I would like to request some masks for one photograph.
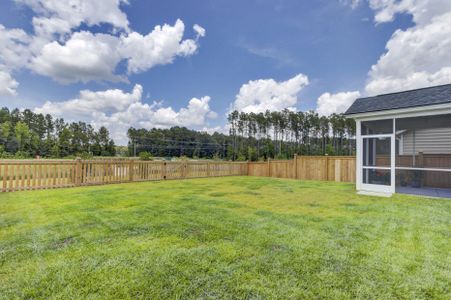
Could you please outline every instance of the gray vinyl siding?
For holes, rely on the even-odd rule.
[[[415,147],[415,154],[422,152],[426,154],[451,154],[451,128],[435,128],[433,129],[428,129],[416,130],[415,135],[416,144]],[[413,154],[413,131],[409,131],[404,134],[403,141],[403,154]]]

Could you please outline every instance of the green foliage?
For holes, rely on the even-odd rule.
[[[81,153],[77,153],[76,152],[75,157],[80,157],[82,159],[92,159],[93,157],[94,156],[90,153],[86,152],[79,152]]]
[[[336,155],[335,154],[335,152],[333,148],[332,143],[331,145],[330,143],[326,145],[326,154],[330,156]]]
[[[287,156],[282,153],[280,153],[276,155],[275,158],[275,159],[279,160],[283,160],[287,159]]]
[[[143,151],[139,153],[139,156],[140,160],[146,161],[150,161],[154,159],[153,158],[152,156],[149,152],[145,151]]]
[[[89,156],[115,156],[115,146],[113,140],[109,138],[109,133],[107,129],[102,127],[96,132],[91,125],[81,122],[66,123],[63,119],[53,119],[51,115],[37,114],[28,109],[21,111],[17,109],[10,111],[6,108],[0,109],[0,144],[5,152],[0,156],[5,157],[29,158],[37,156],[58,158],[74,156],[80,153],[89,153]]]
[[[11,159],[12,157],[12,155],[10,153],[6,152],[3,145],[0,145],[0,159]]]
[[[355,151],[355,122],[351,119],[346,119],[343,115],[335,114],[328,117],[320,116],[316,113],[312,111],[303,112],[301,111],[291,111],[286,109],[282,111],[267,111],[263,113],[245,113],[235,111],[229,114],[228,119],[232,144],[231,155],[235,160],[240,154],[244,154],[250,160],[254,159],[254,151],[248,152],[249,147],[255,149],[257,156],[284,158],[292,158],[294,154],[313,155],[325,155],[327,152],[326,144],[332,144],[333,152],[339,155],[352,155]]]
[[[451,201],[399,195],[387,199],[357,195],[352,184],[245,177],[227,177],[190,180],[151,182],[10,193],[0,193],[1,299],[131,299],[348,299],[449,299],[449,221],[451,217]]]
[[[127,133],[129,138],[129,155],[133,155],[142,151],[146,151],[150,153],[155,157],[180,157],[185,156],[191,158],[197,157],[200,158],[213,158],[213,156],[223,158],[227,157],[227,147],[229,147],[230,139],[228,136],[219,133],[209,134],[205,132],[199,132],[194,130],[190,130],[184,127],[173,127],[169,129],[160,129],[154,128],[149,130],[130,128]]]
[[[116,156],[123,157],[127,157],[128,155],[128,147],[126,146],[115,146],[115,150]]]
[[[20,121],[18,122],[17,122],[14,128],[14,131],[16,139],[19,145],[19,151],[22,151],[23,148],[25,143],[30,136],[30,130],[28,126],[28,125],[21,121]]]
[[[210,134],[203,132],[199,132],[182,127],[175,127],[168,129],[150,129],[152,130],[129,128],[128,133],[130,154],[142,151],[149,151],[153,156],[172,157],[186,156],[191,157],[208,158],[217,157],[232,160],[249,160],[254,161],[261,157],[281,158],[283,159],[292,158],[294,154],[313,155],[324,155],[333,153],[337,155],[351,155],[355,153],[355,122],[351,119],[347,119],[342,115],[334,114],[328,117],[320,116],[313,111],[303,112],[297,112],[285,110],[280,112],[276,111],[256,114],[239,112],[235,111],[229,114],[228,119],[230,131],[228,135],[218,133]]]
[[[25,159],[30,157],[28,153],[24,151],[17,151],[14,155],[14,159]]]
[[[246,155],[241,153],[237,156],[236,160],[239,161],[246,161],[247,159]]]
[[[155,156],[166,157],[175,157],[186,156],[192,158],[196,157],[203,158],[219,158],[231,160],[248,160],[255,161],[260,157],[290,159],[296,154],[311,155],[324,155],[333,153],[337,155],[352,155],[355,151],[355,122],[351,119],[347,119],[342,115],[334,114],[328,117],[320,116],[316,113],[311,111],[305,112],[296,112],[288,110],[262,113],[246,113],[235,111],[229,114],[228,119],[230,131],[228,135],[218,133],[210,134],[187,129],[183,127],[175,127],[168,129],[150,129],[152,130],[130,128],[128,132],[129,142],[129,153],[132,154],[147,151]]]
[[[247,155],[247,159],[250,161],[257,161],[258,159],[257,152],[255,148],[253,147],[248,147]]]
[[[130,128],[127,133],[129,140],[128,148],[116,147],[106,128],[101,126],[97,131],[90,125],[83,122],[66,123],[62,118],[53,119],[51,115],[37,114],[27,109],[21,111],[17,109],[10,111],[4,107],[0,112],[0,143],[6,153],[13,155],[19,151],[26,153],[27,157],[41,156],[57,158],[75,156],[79,153],[89,153],[93,156],[115,156],[117,150],[119,156],[132,156],[144,151],[156,157],[169,157],[210,158],[232,160],[249,160],[254,161],[261,157],[268,158],[292,158],[294,154],[313,155],[352,155],[355,151],[355,122],[340,115],[334,114],[328,117],[320,116],[314,112],[297,112],[288,110],[259,113],[246,113],[234,111],[228,115],[229,134],[200,132],[182,127],[175,127],[168,129],[140,129]]]
[[[12,126],[10,121],[6,121],[2,123],[1,122],[0,127],[1,135],[3,140],[7,140],[10,135]]]

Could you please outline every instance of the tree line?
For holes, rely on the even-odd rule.
[[[285,159],[292,158],[294,154],[307,155],[352,155],[355,151],[355,122],[339,114],[334,114],[328,117],[319,115],[311,111],[307,112],[285,110],[261,113],[247,113],[235,111],[228,115],[229,135],[216,132],[212,134],[192,130],[182,127],[173,127],[169,129],[140,129],[130,128],[127,133],[129,139],[128,150],[130,156],[137,156],[142,151],[158,157],[176,157],[184,156],[192,158],[214,158],[232,160],[263,160],[269,158]]]
[[[321,116],[313,111],[301,112],[286,109],[282,111],[267,111],[263,113],[249,113],[234,111],[227,116],[230,128],[230,134],[233,138],[233,157],[238,158],[244,156],[248,159],[254,160],[261,157],[280,158],[280,159],[291,158],[294,154],[309,155],[352,155],[355,151],[355,120],[346,118],[341,114],[333,114],[329,116]]]
[[[207,133],[176,126],[168,129],[153,128],[148,130],[142,129],[129,128],[127,134],[129,139],[128,148],[128,156],[138,156],[141,152],[146,152],[156,157],[175,157],[206,158],[233,159],[230,155],[231,151],[231,140],[230,136],[216,132],[212,134]]]
[[[29,158],[39,156],[44,157],[61,158],[73,156],[89,157],[90,156],[115,156],[115,145],[113,140],[109,136],[109,132],[105,127],[101,127],[96,131],[91,125],[84,122],[65,122],[63,118],[54,118],[49,114],[45,114],[35,113],[28,109],[21,111],[17,109],[10,110],[5,107],[0,110],[0,158]]]
[[[170,157],[211,158],[231,160],[263,160],[269,158],[285,159],[292,158],[294,154],[307,155],[353,155],[355,151],[355,122],[351,119],[346,119],[342,114],[334,114],[330,116],[320,116],[311,110],[307,112],[284,110],[282,111],[267,111],[263,113],[248,113],[233,111],[228,116],[229,134],[200,132],[182,127],[174,127],[167,129],[141,129],[129,128],[127,134],[129,141],[126,153],[120,153],[127,156],[138,156],[141,151],[157,157]],[[116,156],[115,142],[110,138],[108,130],[104,127],[95,130],[91,125],[84,122],[66,122],[61,118],[55,118],[48,114],[35,113],[28,109],[23,110],[3,108],[0,111],[0,158],[28,158],[36,156],[58,158],[81,156],[81,157],[98,156]]]

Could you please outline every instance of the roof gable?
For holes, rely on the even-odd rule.
[[[345,115],[380,111],[424,106],[440,104],[451,103],[451,84],[443,85],[400,92],[357,99],[345,113]]]

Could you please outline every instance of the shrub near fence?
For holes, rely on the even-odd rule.
[[[248,175],[247,162],[207,162],[185,161],[174,162],[156,161],[116,160],[78,160],[63,160],[4,160],[0,161],[1,191],[8,192],[22,190],[30,190],[56,188],[117,183],[143,181],[222,176],[231,176]]]

